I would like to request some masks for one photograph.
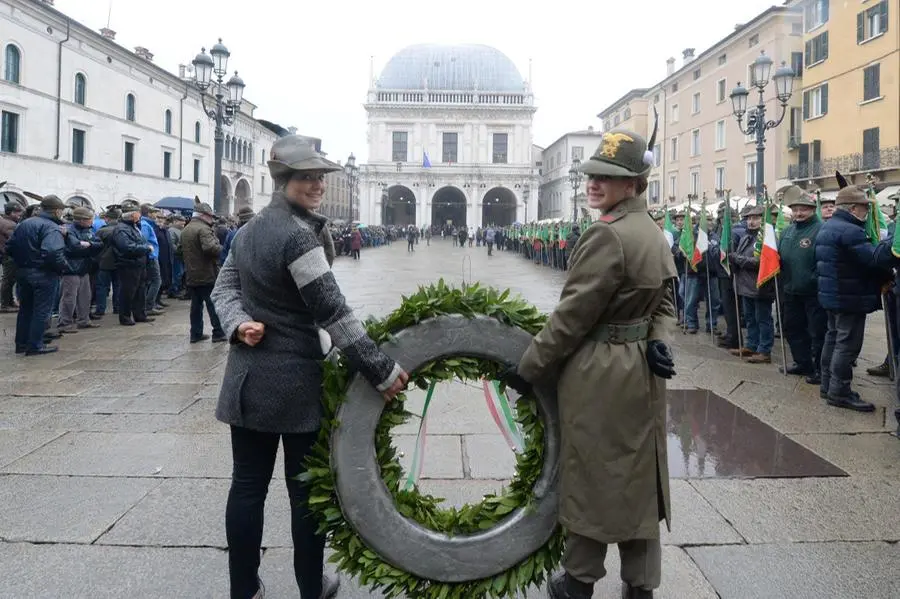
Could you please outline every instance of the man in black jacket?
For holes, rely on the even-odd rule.
[[[112,234],[112,245],[120,288],[119,307],[119,323],[125,326],[134,326],[136,322],[152,322],[154,318],[148,318],[146,312],[146,261],[153,249],[142,236],[139,225],[141,215],[136,205],[123,205],[123,209],[128,210],[123,215]]]

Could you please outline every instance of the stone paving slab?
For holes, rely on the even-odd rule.
[[[21,599],[65,598],[70,599],[175,598],[220,599],[228,596],[227,552],[216,549],[203,549],[124,547],[69,545],[38,545],[0,542],[0,561],[3,565],[3,575],[0,579],[0,596]]]
[[[835,478],[819,479],[694,480],[690,484],[750,543],[810,542],[821,541],[864,541],[871,540],[900,541],[900,520],[897,515],[900,504],[900,482],[895,477],[890,479],[861,477]]]
[[[149,492],[159,485],[159,481],[150,479],[82,477],[77,480],[69,477],[48,476],[0,475],[0,539],[7,541],[26,541],[46,543],[92,543]]]
[[[900,545],[880,542],[854,543],[828,543],[776,544],[715,547],[688,547],[687,552],[723,599],[767,599],[786,597],[798,599],[848,598],[894,599],[900,595],[900,578],[896,575],[900,567]]]
[[[895,436],[888,433],[869,433],[867,434],[803,434],[790,436],[795,440],[853,475],[866,476],[873,476],[887,480],[898,480],[900,476],[900,444]]]
[[[23,457],[49,443],[64,433],[56,431],[1,430],[0,430],[0,467],[11,463]]]

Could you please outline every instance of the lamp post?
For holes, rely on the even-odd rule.
[[[524,215],[523,222],[528,222],[528,203],[530,196],[530,180],[527,185],[523,190],[522,194],[523,198],[524,210]]]
[[[578,169],[580,165],[580,160],[576,158],[577,159],[573,159],[572,164],[568,172],[570,185],[572,186],[573,192],[573,217],[572,221],[573,223],[578,221],[577,208],[577,192],[582,182],[583,176],[581,172]]]
[[[781,105],[781,113],[777,120],[766,121],[764,91],[769,82],[773,61],[763,51],[751,65],[751,88],[755,87],[758,92],[758,102],[754,112],[748,115],[746,131],[743,126],[742,120],[747,111],[748,100],[750,93],[739,81],[730,96],[734,115],[738,121],[739,129],[746,135],[755,134],[757,155],[755,188],[757,200],[757,205],[761,204],[765,180],[764,166],[765,144],[765,134],[767,130],[777,128],[783,120],[786,113],[787,104],[792,95],[795,74],[791,68],[783,61],[772,77],[776,88],[776,97]]]
[[[192,62],[194,69],[194,82],[200,93],[203,110],[211,120],[215,121],[214,176],[214,188],[213,209],[219,215],[227,208],[223,205],[221,176],[224,144],[224,126],[233,124],[239,112],[245,84],[236,71],[225,85],[224,78],[227,73],[227,65],[230,54],[220,38],[207,55],[204,47]],[[206,91],[211,85],[215,85],[212,94],[215,100],[215,106],[207,109],[206,100]]]
[[[389,184],[385,181],[379,182],[381,189],[381,197],[382,201],[381,218],[381,225],[383,226],[387,225],[386,221],[387,213],[387,205],[389,201]]]
[[[344,167],[348,182],[349,192],[350,218],[351,222],[359,219],[354,219],[354,197],[359,178],[359,169],[356,164],[356,159],[353,153],[351,152]]]

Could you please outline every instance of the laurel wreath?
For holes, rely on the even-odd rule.
[[[362,585],[391,597],[406,596],[427,599],[481,599],[487,597],[513,597],[530,587],[542,584],[558,565],[563,551],[563,537],[560,529],[538,550],[520,563],[493,577],[460,583],[446,583],[417,577],[384,561],[366,545],[345,519],[339,507],[334,474],[330,466],[330,439],[337,425],[336,414],[345,397],[351,376],[346,364],[325,362],[323,390],[324,418],[317,442],[306,464],[307,470],[300,478],[310,486],[309,506],[319,523],[319,532],[326,535],[333,553],[329,561],[337,564],[338,569],[357,578]],[[524,435],[524,450],[516,456],[516,472],[508,486],[497,495],[486,495],[482,502],[457,508],[442,506],[443,498],[400,489],[402,473],[397,450],[392,444],[391,429],[406,422],[413,415],[404,408],[405,396],[386,405],[375,434],[375,449],[382,476],[401,514],[432,530],[454,536],[474,533],[492,528],[518,508],[527,508],[533,500],[533,488],[542,470],[544,451],[544,431],[534,398],[524,397],[516,405],[516,419]],[[368,334],[378,344],[388,341],[398,332],[429,318],[446,315],[487,316],[536,335],[547,320],[536,308],[519,299],[510,298],[509,290],[502,292],[476,284],[454,289],[442,280],[402,300],[401,306],[383,320],[369,319],[366,323]],[[460,356],[433,362],[410,374],[410,381],[422,390],[435,381],[496,379],[502,366],[489,361]]]

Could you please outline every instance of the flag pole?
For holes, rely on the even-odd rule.
[[[778,328],[782,353],[783,375],[788,376],[786,357],[785,340],[783,330],[781,312],[781,307],[778,275],[774,275],[774,279],[776,300],[776,314],[778,318]]]
[[[881,301],[884,318],[885,327],[888,350],[888,357],[889,375],[891,381],[896,380],[895,363],[895,351],[890,323],[890,316],[888,311],[887,294],[886,288],[881,294]],[[871,210],[880,212],[880,208],[877,202],[874,185],[874,178],[871,173],[866,176],[867,184],[867,192],[873,205],[872,204]],[[880,240],[879,213],[874,214],[875,225],[879,232],[879,242]],[[895,227],[894,234],[897,235],[895,219]]]
[[[726,257],[729,265],[729,276],[731,280],[735,304],[736,324],[737,333],[739,342],[738,347],[739,351],[744,349],[743,336],[743,332],[741,324],[741,305],[739,296],[737,290],[734,269],[731,265],[730,260],[731,247],[729,246],[726,253]],[[726,209],[729,213],[729,221],[731,221],[730,189],[726,191]]]
[[[707,287],[706,318],[709,323],[711,341],[715,342],[716,326],[715,328],[713,305],[711,292],[710,273],[711,262],[708,248],[707,246],[705,261],[706,259],[706,283]],[[703,216],[706,217],[706,203],[705,199],[701,206],[701,210],[703,211]]]

